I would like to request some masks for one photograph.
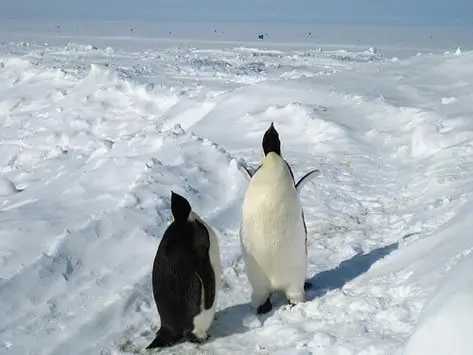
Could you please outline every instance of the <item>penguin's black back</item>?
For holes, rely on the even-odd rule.
[[[153,293],[161,321],[161,334],[169,339],[178,340],[189,334],[193,329],[193,320],[195,316],[201,313],[201,305],[212,304],[215,296],[215,284],[214,275],[209,256],[210,241],[208,231],[202,223],[195,219],[191,220],[182,213],[186,210],[188,215],[191,210],[185,205],[189,203],[182,197],[173,195],[172,202],[173,214],[175,219],[166,230],[160,243],[153,264],[152,279]],[[202,287],[204,287],[204,299],[202,299]]]

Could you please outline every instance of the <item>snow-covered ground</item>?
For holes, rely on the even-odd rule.
[[[460,43],[433,51],[395,56],[368,46],[325,48],[253,43],[161,41],[157,49],[136,37],[94,40],[76,35],[73,40],[63,35],[8,32],[0,51],[0,354],[120,354],[138,352],[151,341],[159,321],[151,290],[151,265],[162,234],[170,220],[169,200],[171,189],[185,196],[200,215],[218,231],[224,273],[210,342],[197,347],[200,354],[400,354],[413,355],[434,354],[426,344],[435,341],[437,351],[447,346],[454,355],[472,354],[467,332],[454,332],[471,330],[471,271],[473,240],[473,52],[457,49]],[[297,178],[314,167],[322,173],[304,187],[301,196],[309,232],[309,277],[314,284],[306,302],[290,309],[281,298],[275,297],[275,310],[259,318],[249,304],[250,289],[243,269],[238,236],[242,199],[248,182],[241,166],[257,166],[262,157],[261,137],[272,121],[280,132],[284,153]],[[169,354],[192,354],[196,346],[188,343],[161,352]]]

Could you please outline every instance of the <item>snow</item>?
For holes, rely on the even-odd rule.
[[[466,257],[445,276],[443,281],[438,289],[423,311],[418,324],[414,333],[410,339],[406,348],[405,355],[411,355],[425,353],[436,355],[451,352],[455,354],[469,354],[473,353],[473,340],[470,335],[473,324],[473,279],[471,272],[473,265],[473,258],[471,255]]]
[[[422,42],[410,49],[373,43],[350,46],[333,42],[330,46],[223,41],[154,41],[147,39],[118,37],[69,36],[11,31],[0,48],[0,354],[122,354],[138,352],[151,341],[160,321],[152,298],[150,270],[159,241],[170,220],[170,190],[182,194],[218,234],[223,268],[216,318],[210,330],[211,340],[196,350],[203,353],[322,354],[434,354],[445,346],[456,355],[471,354],[471,344],[465,333],[472,321],[471,272],[473,192],[473,55],[467,43],[456,43],[427,52]],[[243,266],[238,235],[242,200],[248,182],[243,166],[256,167],[261,160],[261,137],[272,121],[281,135],[283,152],[298,179],[313,168],[321,171],[300,193],[308,228],[309,263],[308,278],[314,283],[306,302],[290,309],[279,295],[274,296],[275,310],[258,318],[250,305],[250,290]],[[187,342],[161,352],[167,354],[192,353],[196,346]]]
[[[19,192],[13,183],[13,182],[7,179],[0,178],[0,196],[5,196],[13,194],[17,192]]]

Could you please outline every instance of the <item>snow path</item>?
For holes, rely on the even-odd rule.
[[[473,241],[454,227],[471,201],[473,161],[472,144],[473,53],[423,55],[401,60],[386,58],[376,52],[273,50],[250,48],[202,49],[175,47],[137,52],[73,44],[62,47],[9,43],[0,49],[0,248],[0,354],[111,354],[137,351],[150,341],[159,322],[151,291],[150,272],[159,239],[170,220],[169,197],[171,188],[187,197],[196,211],[218,231],[224,269],[216,319],[210,331],[213,340],[199,347],[201,353],[324,354],[393,354],[410,335],[424,304],[447,271],[473,250]],[[240,165],[257,166],[261,157],[261,136],[273,120],[280,133],[285,154],[297,178],[312,168],[321,169],[321,176],[305,186],[301,195],[309,232],[309,276],[314,284],[306,302],[290,309],[276,296],[276,307],[270,314],[258,319],[248,304],[250,292],[240,255],[238,235],[241,203],[247,182]],[[182,344],[160,353],[189,353],[196,345]]]

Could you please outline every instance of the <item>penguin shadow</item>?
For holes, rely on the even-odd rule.
[[[237,334],[242,334],[264,326],[265,322],[277,312],[281,310],[292,308],[288,303],[286,298],[282,292],[274,291],[271,296],[272,309],[268,312],[263,314],[257,314],[255,309],[250,302],[230,306],[217,312],[215,316],[215,319],[209,331],[210,336],[209,341],[211,341],[217,338],[225,338],[225,337]]]
[[[245,324],[245,319],[252,316],[255,312],[250,303],[243,303],[230,306],[224,309],[217,311],[215,318],[209,331],[211,341],[218,338],[224,338],[231,335],[240,334],[250,331],[252,329]]]
[[[308,292],[307,297],[307,301],[311,301],[317,297],[321,297],[333,290],[340,289],[346,284],[369,270],[374,263],[390,254],[399,248],[399,240],[397,242],[375,249],[365,254],[361,252],[358,253],[349,259],[342,262],[335,268],[321,272],[309,279],[313,286]],[[402,237],[401,240],[405,240],[419,233],[410,233]]]
[[[306,301],[314,300],[317,297],[321,297],[330,291],[341,288],[347,283],[369,270],[372,265],[377,261],[383,258],[399,248],[400,241],[375,249],[365,254],[359,252],[351,258],[340,263],[336,268],[321,272],[306,280],[312,285],[306,289],[307,295]],[[277,311],[285,308],[290,309],[283,294],[279,292],[274,292],[271,298],[273,306],[272,310],[265,314],[257,315],[250,302],[233,305],[217,311],[215,318],[209,331],[209,342],[219,338],[224,338],[233,335],[249,332],[264,325],[265,321],[273,315]],[[419,233],[410,233],[402,237],[401,240],[405,240]]]
[[[264,314],[256,315],[256,309],[251,306],[251,303],[246,303],[234,305],[218,311],[214,321],[209,332],[210,337],[209,342],[219,338],[223,338],[252,331],[257,328],[261,328],[267,319],[280,309],[284,307],[289,307],[283,295],[276,292],[271,296],[271,299],[273,306],[272,310]]]

